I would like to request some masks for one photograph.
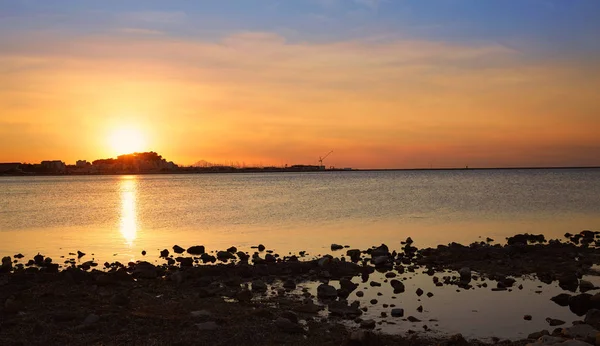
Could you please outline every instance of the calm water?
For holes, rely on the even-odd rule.
[[[2,253],[18,251],[55,253],[60,249],[79,249],[112,255],[116,253],[134,257],[144,248],[148,251],[178,244],[185,246],[203,244],[211,247],[248,246],[260,243],[279,251],[326,251],[332,242],[364,247],[387,242],[391,246],[410,235],[421,247],[456,241],[470,242],[488,236],[498,240],[518,232],[535,232],[555,236],[584,229],[600,229],[600,170],[541,170],[497,171],[356,172],[284,174],[147,175],[139,176],[25,177],[0,177],[0,249]]]
[[[330,253],[329,246],[333,242],[361,248],[387,243],[391,249],[400,248],[400,241],[410,235],[419,247],[451,242],[473,242],[489,236],[501,242],[505,237],[521,232],[543,233],[551,237],[561,237],[566,232],[578,232],[584,229],[600,230],[600,170],[499,170],[492,171],[349,172],[325,173],[110,176],[56,177],[0,177],[0,255],[8,255],[20,252],[29,258],[39,252],[55,257],[81,249],[101,261],[142,259],[140,251],[147,250],[146,260],[156,261],[159,250],[177,244],[186,247],[203,243],[210,250],[224,249],[232,245],[244,250],[261,243],[281,254],[306,250],[312,255]],[[365,305],[370,298],[404,307],[408,314],[424,319],[434,318],[440,321],[427,323],[430,327],[443,332],[460,332],[473,337],[499,336],[517,338],[547,327],[544,318],[551,317],[571,321],[577,318],[566,309],[554,305],[547,299],[561,290],[554,285],[544,285],[543,294],[535,293],[542,284],[529,280],[524,283],[525,290],[516,292],[492,292],[488,289],[457,293],[454,288],[436,288],[428,276],[406,274],[407,293],[394,299],[385,284],[380,290],[384,295],[380,297],[373,288],[365,287]],[[397,325],[381,325],[384,330],[394,332],[421,327],[401,322]],[[413,292],[418,287],[435,292],[435,297],[417,299]],[[371,308],[366,316],[375,318],[383,311],[380,305]],[[533,322],[523,322],[522,314],[533,314]],[[414,311],[419,304],[425,307],[423,315]]]

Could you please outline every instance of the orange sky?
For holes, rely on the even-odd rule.
[[[8,39],[0,53],[0,161],[38,162],[47,159],[61,159],[71,164],[78,159],[92,160],[116,155],[108,142],[112,133],[122,127],[136,127],[146,138],[147,148],[181,165],[203,160],[224,163],[234,162],[269,165],[316,164],[319,156],[334,150],[326,164],[341,167],[369,168],[530,166],[559,165],[600,165],[600,65],[581,59],[529,59],[517,50],[492,42],[448,42],[402,38],[387,40],[351,39],[323,42],[289,41],[279,34],[264,32],[239,32],[218,40],[166,36],[158,32],[128,31],[94,35],[64,36],[39,33]]]

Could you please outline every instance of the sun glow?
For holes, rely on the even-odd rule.
[[[120,128],[111,133],[109,139],[109,143],[111,147],[116,154],[127,154],[135,152],[143,152],[146,148],[146,141],[144,136],[140,130],[133,128]]]

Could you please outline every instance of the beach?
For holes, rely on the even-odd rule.
[[[536,339],[565,342],[573,339],[595,345],[600,319],[600,294],[597,295],[596,265],[600,263],[600,250],[596,249],[598,232],[589,231],[565,235],[561,240],[546,239],[543,235],[522,234],[511,237],[502,245],[492,243],[491,239],[467,245],[455,243],[420,249],[409,238],[394,246],[382,244],[365,249],[354,249],[331,243],[329,255],[311,256],[301,253],[278,255],[259,243],[252,251],[239,251],[235,247],[219,250],[211,250],[199,245],[184,249],[178,245],[145,254],[147,261],[98,263],[82,252],[66,254],[64,263],[39,255],[31,260],[15,254],[4,258],[0,278],[2,300],[0,341],[2,345],[57,344],[132,344],[143,338],[143,344],[245,344],[352,345],[474,345],[499,343],[509,345],[543,344]],[[544,315],[549,311],[535,311],[513,318],[529,329],[529,334],[522,338],[496,336],[478,340],[461,335],[435,332],[446,321],[432,317],[422,311],[429,309],[429,302],[451,290],[467,298],[483,292],[489,297],[489,303],[511,304],[510,296],[519,294],[532,283],[539,287],[540,294],[555,293],[554,287],[558,285],[561,293],[546,299],[546,306],[563,310],[563,316]],[[432,284],[413,290],[412,281],[424,278]],[[371,310],[379,312],[376,318],[368,314]],[[560,320],[566,315],[572,318]]]

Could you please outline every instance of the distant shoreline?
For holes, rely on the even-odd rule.
[[[248,174],[271,173],[319,173],[342,172],[400,172],[404,171],[408,172],[415,171],[480,171],[503,170],[600,170],[600,166],[571,166],[567,167],[561,166],[556,167],[497,167],[485,168],[481,167],[467,168],[400,168],[378,169],[336,169],[314,170],[275,169],[246,169],[224,170],[216,170],[206,169],[191,171],[175,171],[153,172],[115,172],[93,173],[70,173],[66,174],[54,173],[1,173],[0,177],[5,176],[17,177],[46,176],[99,176],[122,175],[158,175],[173,174],[177,175],[196,174]]]

